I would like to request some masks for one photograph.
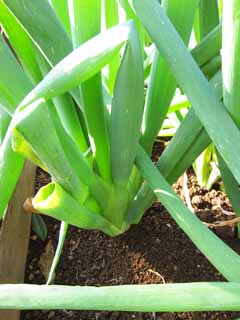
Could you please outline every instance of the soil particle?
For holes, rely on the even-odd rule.
[[[140,224],[136,226],[132,226],[130,230],[124,234],[115,238],[110,238],[101,232],[81,230],[74,227],[70,227],[61,260],[56,273],[55,283],[66,285],[92,285],[96,286],[105,285],[167,283],[206,281],[223,281],[224,279],[191,242],[173,220],[160,203],[155,203],[145,214]],[[95,319],[100,320],[128,320],[132,319],[145,320],[174,320],[178,319],[197,320],[205,319],[212,320],[227,320],[240,318],[240,312],[152,313],[72,311],[27,311],[22,313],[22,320],[62,319],[79,320]],[[225,211],[231,214],[232,210],[228,199],[224,193],[218,190],[208,191],[199,187],[192,172],[188,173],[188,184],[191,201],[195,212],[204,222],[213,222],[233,219],[234,215],[225,215]],[[48,227],[48,238],[45,243],[31,236],[26,276],[26,283],[45,284],[45,279],[39,268],[39,259],[50,239],[56,248],[59,229],[59,223],[49,217],[44,217]],[[236,237],[235,231],[228,228],[219,228],[214,231],[230,246],[240,254],[240,241]],[[38,177],[36,183],[36,189],[50,180],[41,170],[38,170]],[[173,186],[184,201],[184,196],[181,179]]]

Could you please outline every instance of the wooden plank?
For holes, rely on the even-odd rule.
[[[31,223],[31,214],[27,214],[23,209],[23,204],[26,198],[33,195],[35,179],[36,169],[34,165],[27,161],[26,162],[23,171],[14,192],[13,196],[10,202],[1,227],[0,236],[0,283],[23,283],[24,279],[25,267],[29,242],[29,238]],[[20,317],[20,313],[17,309],[16,311],[0,310],[0,320],[18,320]]]

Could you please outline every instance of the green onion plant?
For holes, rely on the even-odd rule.
[[[31,203],[34,212],[50,216],[61,221],[59,241],[47,284],[52,284],[69,225],[91,230],[99,230],[112,237],[117,236],[127,231],[131,225],[139,223],[146,209],[158,198],[179,226],[228,282],[218,283],[206,283],[122,286],[109,288],[24,285],[0,285],[0,309],[77,309],[139,311],[163,311],[240,310],[240,257],[201,222],[184,204],[170,186],[194,163],[199,180],[208,187],[215,181],[217,173],[210,166],[212,160],[217,161],[224,184],[236,214],[240,212],[239,194],[240,172],[240,140],[238,102],[239,67],[238,50],[240,44],[239,29],[240,0],[226,0],[223,4],[223,23],[219,1],[197,0],[140,0],[40,0],[0,0],[0,24],[10,45],[0,36],[0,218],[4,214],[22,169],[24,160],[28,159],[50,174],[52,181],[38,191]],[[159,134],[173,136],[156,165],[149,159],[154,141]],[[195,33],[196,46],[190,49],[189,43]]]

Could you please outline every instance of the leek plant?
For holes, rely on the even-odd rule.
[[[0,285],[0,309],[55,309],[60,308],[104,310],[155,311],[240,310],[240,257],[213,233],[188,209],[170,187],[212,142],[216,151],[224,182],[235,211],[239,210],[238,185],[240,181],[240,136],[237,110],[239,69],[237,55],[240,0],[225,1],[224,7],[223,40],[226,36],[230,24],[233,40],[230,44],[223,41],[224,55],[220,57],[222,27],[219,23],[217,0],[209,10],[208,1],[182,0],[179,7],[179,0],[104,0],[57,0],[0,0],[0,23],[11,45],[11,49],[1,37],[0,42],[0,217],[2,217],[22,169],[24,159],[28,159],[50,174],[53,182],[41,188],[31,201],[31,209],[36,213],[43,213],[61,221],[60,238],[47,284],[52,283],[69,224],[82,228],[101,231],[113,237],[123,233],[133,224],[137,224],[148,207],[158,198],[167,209],[172,217],[199,249],[230,283],[203,283],[142,286],[128,286],[101,288],[54,286],[20,285]],[[161,129],[166,127],[169,119],[178,123],[179,127],[155,167],[149,157],[154,141]],[[190,52],[187,47],[193,30],[200,41]],[[176,101],[175,92],[183,92],[183,101]],[[125,13],[124,18],[119,15],[120,10]],[[187,107],[187,114],[181,112]],[[223,65],[223,77],[220,69]]]

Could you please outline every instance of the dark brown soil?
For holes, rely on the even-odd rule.
[[[80,230],[74,227],[70,228],[56,276],[55,283],[69,285],[117,285],[122,284],[190,282],[203,281],[220,281],[224,280],[221,276],[178,227],[160,203],[155,203],[147,212],[138,226],[134,226],[123,235],[112,239],[100,232]],[[165,320],[182,319],[193,319],[197,320],[206,319],[212,320],[233,319],[240,317],[240,312],[178,313],[142,313],[67,311],[31,311],[22,313],[22,320],[38,320],[48,319],[61,320],[65,319],[78,320],[96,319],[100,320],[159,319]],[[231,207],[227,198],[223,192],[217,190],[207,191],[199,187],[193,174],[189,173],[188,186],[193,207],[197,215],[205,222],[212,222],[234,218],[234,216],[226,216],[222,210],[231,211]],[[59,227],[59,223],[49,218],[44,218],[48,226],[48,240],[44,243],[32,235],[30,244],[26,277],[26,282],[42,284],[45,280],[39,268],[39,258],[50,239],[56,247]],[[217,234],[237,252],[240,253],[240,241],[236,237],[235,230],[228,227],[216,229]],[[37,189],[48,181],[48,177],[39,170],[36,185]],[[184,198],[182,188],[182,178],[175,186],[175,190]],[[222,209],[218,207],[220,202]]]

